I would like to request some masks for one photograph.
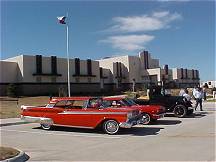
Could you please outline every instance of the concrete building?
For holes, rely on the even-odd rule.
[[[198,86],[200,81],[199,75],[199,71],[197,70],[191,69],[193,70],[188,69],[178,68],[174,68],[172,69],[173,73],[173,79],[177,86],[180,87],[191,87]]]
[[[111,70],[109,71],[114,75],[109,75],[110,77],[106,78],[117,88],[124,89],[128,89],[128,88],[132,89],[132,87],[135,83],[137,89],[142,89],[151,85],[160,85],[165,84],[172,87],[192,87],[199,84],[199,74],[198,70],[193,70],[183,69],[169,69],[169,65],[165,65],[161,68],[159,64],[159,60],[152,58],[150,53],[148,51],[140,52],[138,56],[122,56],[100,59],[99,62],[100,67]]]
[[[135,56],[122,56],[106,58],[94,61],[90,59],[85,60],[81,60],[78,58],[70,59],[70,74],[71,94],[81,94],[85,95],[89,93],[95,94],[101,92],[113,92],[123,90],[137,90],[146,88],[152,85],[161,85],[163,84],[172,87],[192,87],[199,84],[199,71],[179,68],[170,69],[167,64],[160,68],[159,60],[152,58],[150,53],[148,51],[144,51]],[[57,58],[56,56],[44,57],[40,55],[33,56],[31,55],[20,55],[15,57],[0,61],[0,95],[6,95],[7,91],[8,85],[12,83],[16,86],[18,95],[55,95],[53,94],[67,95],[67,58]]]
[[[63,58],[58,58],[55,56],[47,57],[43,57],[40,55],[33,56],[27,55],[21,55],[16,57],[10,58],[0,62],[1,72],[0,81],[1,91],[1,95],[5,95],[8,84],[12,83],[16,84],[18,90],[18,94],[23,95],[47,95],[61,93],[66,93],[67,89],[67,59]],[[100,76],[99,63],[90,59],[86,60],[81,60],[78,58],[70,59],[70,75],[71,89],[71,93],[100,92]]]
[[[155,71],[151,71],[150,69],[156,69],[160,70],[159,65],[159,60],[157,59],[152,59],[150,55],[151,54],[144,52],[139,54],[139,56],[128,56],[130,55],[100,59],[99,62],[100,67],[104,69],[109,69],[111,73],[112,73],[111,78],[106,78],[117,88],[125,87],[126,89],[130,87],[135,83],[138,86],[142,84],[146,84],[150,82],[154,81],[154,77],[152,80],[151,76],[156,75],[156,79],[155,82],[157,82],[158,74],[157,72],[155,75]]]

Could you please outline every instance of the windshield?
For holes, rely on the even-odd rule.
[[[137,105],[133,100],[129,98],[127,98],[123,99],[123,100],[128,103],[128,107],[129,106]]]

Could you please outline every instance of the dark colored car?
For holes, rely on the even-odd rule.
[[[165,91],[162,87],[158,86],[150,89],[149,96],[149,100],[139,99],[134,99],[135,102],[140,105],[160,105],[165,107],[167,112],[173,112],[176,117],[184,117],[193,113],[192,103],[191,101],[187,101],[183,96],[175,96],[167,95],[166,96]]]

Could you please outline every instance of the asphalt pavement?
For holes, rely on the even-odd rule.
[[[186,118],[178,118],[171,116],[165,117],[159,120],[156,124],[150,125],[142,125],[136,126],[130,129],[122,129],[118,135],[108,135],[99,130],[77,129],[71,128],[57,127],[52,131],[42,130],[37,123],[17,123],[20,119],[1,119],[1,145],[5,146],[14,147],[24,151],[30,157],[29,161],[216,161],[215,150],[215,122],[216,108],[215,103],[204,103],[204,111],[196,111],[193,116]]]

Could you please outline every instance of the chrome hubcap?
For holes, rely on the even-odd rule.
[[[108,122],[106,127],[109,132],[115,132],[118,128],[118,127],[117,123],[113,122],[109,122],[109,124]]]
[[[145,114],[144,114],[142,118],[143,125],[144,124],[145,124],[149,122],[150,120],[149,115]]]

